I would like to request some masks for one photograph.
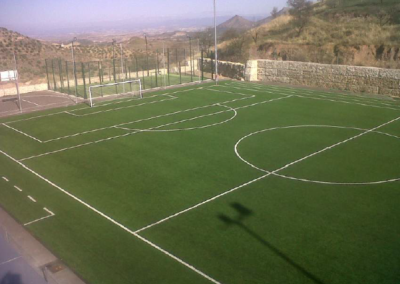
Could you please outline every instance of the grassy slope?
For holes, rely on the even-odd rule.
[[[302,33],[298,36],[297,27],[291,23],[291,17],[287,15],[281,16],[271,22],[254,29],[247,33],[245,47],[243,49],[244,57],[258,58],[263,57],[272,58],[273,50],[277,51],[280,58],[286,56],[294,60],[327,63],[337,62],[336,56],[339,52],[341,63],[349,64],[379,66],[395,68],[399,68],[398,62],[400,59],[394,50],[400,47],[400,23],[398,17],[400,7],[398,1],[389,0],[380,5],[378,0],[365,1],[355,0],[353,1],[344,1],[335,8],[329,7],[321,3],[314,4],[313,17]],[[392,14],[392,22],[384,25],[380,25],[378,15],[381,11]],[[384,49],[382,62],[377,61],[377,48],[382,45]],[[258,42],[254,42],[251,36],[255,36],[258,31]],[[223,49],[227,49],[226,44],[222,44]],[[250,48],[250,54],[246,53]]]
[[[142,235],[224,283],[338,283],[397,283],[400,277],[398,273],[400,220],[398,183],[364,186],[342,186],[310,184],[270,177],[147,231]],[[323,124],[359,127],[369,129],[399,116],[400,111],[298,98],[290,98],[239,110],[236,119],[226,124],[201,130],[166,133],[143,133],[24,162],[29,166],[131,229],[139,228],[262,175],[239,160],[234,153],[233,146],[245,134],[271,127],[304,124]],[[45,206],[56,213],[56,217],[30,227],[31,231],[91,283],[207,283],[207,281],[153,249],[32,175],[1,155],[0,173],[27,191],[22,194],[12,190],[11,185],[0,179],[1,204],[23,223],[40,214],[40,207]],[[180,99],[156,104],[79,118],[63,115],[13,123],[15,127],[43,139],[50,138],[188,108],[215,103],[242,97],[240,92],[257,98],[226,104],[235,107],[288,95],[289,88],[267,87],[273,93],[218,87],[234,94],[201,91],[173,94]],[[341,149],[332,150],[332,157],[322,160],[316,157],[282,172],[304,178],[367,180],[374,178],[392,178],[400,175],[389,158],[399,159],[398,143],[392,143],[392,138],[369,135],[365,141],[355,140]],[[307,129],[302,130],[278,131],[270,135],[266,133],[243,142],[239,147],[240,154],[258,166],[273,169],[359,133],[354,130]],[[20,158],[113,135],[113,129],[103,133],[90,134],[42,145],[0,126],[1,141],[0,149]],[[230,205],[235,202],[250,208],[254,214],[241,223],[225,224],[217,217],[223,214],[235,220],[237,213]],[[215,117],[186,123],[179,126],[192,127],[225,120],[230,115],[222,114]],[[214,109],[178,115],[177,120],[208,113]],[[23,194],[33,195],[41,203],[36,207],[27,203]],[[132,125],[141,128],[175,121],[164,118],[152,124]],[[383,130],[399,135],[399,121]],[[363,98],[364,103],[384,106],[379,99]],[[337,95],[335,99],[355,103],[354,98]],[[32,114],[15,118],[1,119],[5,122],[38,115]],[[323,92],[298,92],[306,96],[318,96]],[[80,115],[94,111],[78,105]],[[136,100],[119,104],[123,106],[136,105]],[[374,160],[358,160],[372,153]],[[383,101],[396,108],[398,103]]]

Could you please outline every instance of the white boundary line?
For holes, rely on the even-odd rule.
[[[44,143],[42,141],[26,133],[14,128],[10,126],[5,123],[3,123],[1,124],[8,128],[23,135],[40,143]]]
[[[264,86],[264,88],[259,88],[255,89],[250,86],[246,86],[246,88],[242,88],[244,83],[238,85],[242,86],[233,88],[258,92],[264,92],[271,89],[281,93],[284,92],[289,92],[297,96],[301,96],[301,94],[308,94],[313,96],[322,97],[331,100],[335,97],[339,99],[347,100],[346,102],[349,103],[348,100],[363,103],[359,105],[381,108],[386,108],[386,107],[369,104],[365,103],[375,103],[390,107],[387,109],[400,110],[400,106],[395,102],[390,104],[387,102],[382,102],[382,100],[355,95],[358,99],[351,97],[351,95],[345,95],[337,93],[327,92],[320,91],[322,92],[315,91],[313,92],[308,90],[296,88],[288,88],[297,92],[290,91],[283,87],[281,88],[273,86]],[[232,83],[226,85],[232,85],[237,86],[237,84]],[[336,101],[339,102],[343,102],[345,101]],[[358,104],[357,102],[353,104]]]
[[[21,259],[21,256],[17,256],[19,257],[16,257],[12,259],[5,261],[1,263],[0,262],[0,266],[5,265],[3,264],[7,264],[19,259],[20,257]]]
[[[21,98],[22,101],[32,104],[36,106],[42,106],[38,104],[27,100]]]
[[[217,195],[198,204],[176,213],[158,221],[148,225],[140,229],[135,231],[135,233],[139,233],[150,228],[176,217],[210,202],[230,193],[236,191],[236,190],[248,185],[265,178],[271,175],[273,175],[279,172],[305,160],[338,146],[367,134],[387,125],[396,121],[400,119],[400,117],[392,120],[354,136],[347,139],[324,148],[323,149],[289,163],[282,167],[270,172],[268,172],[264,175],[225,192],[221,194]],[[245,136],[238,141],[235,146],[235,151],[238,156],[237,145],[246,137],[250,136],[255,134],[256,132]]]
[[[73,134],[55,138],[44,141],[23,132],[19,130],[8,125],[8,124],[16,122],[26,121],[32,119],[30,118],[26,119],[4,123],[3,125],[17,132],[35,140],[40,143],[46,143],[59,140],[77,136],[89,133],[100,131],[107,129],[115,128],[116,126],[120,126],[138,122],[146,120],[147,119],[142,119],[134,121],[124,123],[117,125],[95,129]],[[95,112],[83,115],[77,115],[67,111],[60,112],[53,114],[40,116],[36,117],[38,118],[60,114],[67,114],[80,117],[90,115],[121,109],[121,108],[117,108],[103,111]],[[168,96],[172,99],[166,99],[158,101],[147,103],[142,103],[142,104],[123,107],[122,108],[128,108],[157,103],[159,102],[172,100],[178,98],[168,94],[163,94],[159,95],[155,95],[150,97]],[[216,105],[217,104],[213,104],[175,112],[163,115],[160,115],[148,118],[148,120],[161,117],[180,113],[182,112],[194,110],[207,107]],[[240,93],[236,93],[228,91],[219,91],[223,93],[227,93],[235,95],[249,96],[245,98],[235,99],[228,101],[222,102],[219,104],[223,104],[245,99],[256,97],[253,95],[249,95]],[[177,91],[173,92],[173,94],[201,89],[204,87],[182,91]],[[83,109],[78,109],[74,111],[82,110]],[[89,109],[96,108],[94,107]],[[131,99],[130,101],[135,99]]]
[[[299,93],[308,93],[303,91],[298,91],[300,92],[289,92],[291,93],[296,97],[308,99],[322,100],[341,103],[351,104],[355,105],[359,105],[367,107],[371,107],[385,109],[400,111],[400,108],[398,108],[394,106],[379,106],[371,104],[366,104],[365,101],[361,104],[362,100],[356,100],[358,102],[352,102],[347,100],[352,100],[354,101],[356,99],[350,98],[339,98],[339,100],[331,98],[332,97],[318,94],[309,93],[313,96],[311,96],[302,95]],[[238,87],[232,87],[236,89],[263,93],[268,91],[261,90],[258,90],[246,88]],[[277,90],[279,94],[286,94],[281,90]],[[228,88],[230,88],[226,86],[222,86]]]
[[[18,190],[20,192],[24,191],[22,189],[15,185],[14,184],[14,188]]]
[[[62,192],[73,199],[86,207],[125,231],[146,243],[157,250],[166,255],[200,275],[211,282],[217,284],[221,284],[221,283],[189,264],[167,251],[134,232],[105,214],[77,197],[44,177],[39,174],[1,150],[0,149],[0,153],[7,157],[11,160],[18,164],[25,169],[44,181]]]
[[[29,195],[27,196],[32,202],[36,203],[37,202],[34,198]]]
[[[236,114],[236,109],[231,108],[227,106],[225,106],[231,110],[222,111],[206,115],[204,115],[192,118],[166,124],[161,125],[151,128],[139,130],[135,129],[116,127],[113,128],[120,128],[124,130],[134,131],[120,135],[110,137],[90,142],[85,143],[48,152],[23,158],[18,161],[24,161],[45,156],[78,148],[116,139],[126,137],[137,133],[148,132],[155,132],[154,128],[155,129],[192,120],[204,117],[205,116],[209,116],[214,115],[232,110],[235,112],[235,116],[225,121],[216,123],[209,125],[190,128],[185,129],[159,130],[159,132],[183,131],[188,130],[203,129],[209,127],[211,127],[225,123],[235,118],[237,113]],[[262,104],[276,101],[288,98],[291,96],[282,97],[260,102],[249,106],[254,106],[258,104]],[[214,105],[219,105],[223,106],[221,103],[217,103]],[[248,106],[238,107],[237,109],[243,108]]]
[[[39,218],[30,222],[24,224],[24,226],[26,226],[36,223],[45,219],[47,219],[56,215],[51,211],[46,208],[42,208],[50,215],[48,215],[44,217]]]
[[[235,146],[235,152],[238,158],[251,167],[262,172],[267,173],[271,173],[271,171],[266,170],[256,166],[243,158],[240,154],[238,150],[238,145],[246,139],[254,135],[265,132],[283,129],[302,128],[327,128],[346,129],[357,130],[365,132],[369,129],[365,129],[353,127],[333,126],[329,125],[294,125],[296,126],[277,127],[266,129],[259,131],[254,132],[241,138]],[[399,181],[400,177],[398,178],[391,179],[379,181],[365,182],[333,182],[313,180],[306,179],[287,176],[282,174],[274,173],[274,175],[284,178],[294,180],[312,183],[331,185],[370,185],[388,183]],[[398,136],[379,131],[370,131],[371,133],[375,133],[395,138],[396,139],[400,139]]]
[[[1,178],[7,182],[9,182],[9,179],[8,181],[7,177],[2,176],[4,177]]]

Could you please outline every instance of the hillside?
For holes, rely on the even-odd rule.
[[[14,64],[13,57],[13,52],[15,49],[21,81],[29,83],[45,82],[45,76],[46,72],[45,65],[45,59],[57,58],[68,61],[72,61],[71,54],[71,43],[59,44],[36,40],[4,28],[0,28],[0,71],[13,69]],[[83,62],[104,60],[111,59],[113,55],[113,48],[111,43],[97,43],[84,39],[80,39],[74,44],[75,56],[77,62]],[[124,57],[128,59],[135,56],[140,58],[145,56],[146,45],[143,37],[133,37],[125,41],[118,42],[118,46],[115,50],[115,56],[119,58],[120,54],[119,42],[123,44],[123,49]],[[148,48],[150,56],[156,53],[156,50],[162,50],[163,46],[173,48],[186,48],[187,43],[183,44],[178,32],[168,40],[168,38],[149,38],[148,43]],[[182,40],[187,41],[186,33]]]
[[[255,26],[256,23],[255,23],[244,18],[240,16],[237,15],[225,22],[217,26],[218,33],[222,33],[229,30],[246,31],[250,29]]]
[[[360,0],[338,1],[326,0],[315,4],[309,21],[300,33],[298,27],[293,21],[292,15],[283,15],[267,23],[252,29],[243,35],[220,46],[224,46],[220,56],[224,59],[244,62],[250,58],[263,58],[325,63],[364,65],[391,68],[400,68],[400,3],[396,0],[384,0],[382,4],[380,0]]]

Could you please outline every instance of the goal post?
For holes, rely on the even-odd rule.
[[[95,85],[89,87],[89,99],[90,107],[93,107],[96,100],[105,100],[109,98],[111,99],[114,97],[122,97],[127,96],[143,98],[142,85],[141,79],[137,79],[135,80],[131,80],[122,82],[118,82],[106,84]]]

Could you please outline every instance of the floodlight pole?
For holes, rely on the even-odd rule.
[[[74,37],[71,43],[72,58],[73,62],[73,68],[75,84],[75,89],[76,103],[78,103],[78,99],[77,84],[76,67],[74,51],[74,43],[77,39],[78,38]]]
[[[15,81],[17,92],[19,103],[19,108],[21,113],[22,111],[22,106],[20,93],[19,88],[19,75],[17,69],[17,62],[15,52],[14,50],[14,73]]]
[[[216,76],[215,80],[217,85],[218,85],[218,55],[217,38],[217,31],[216,14],[216,0],[214,0],[214,20],[215,38],[215,76]]]

